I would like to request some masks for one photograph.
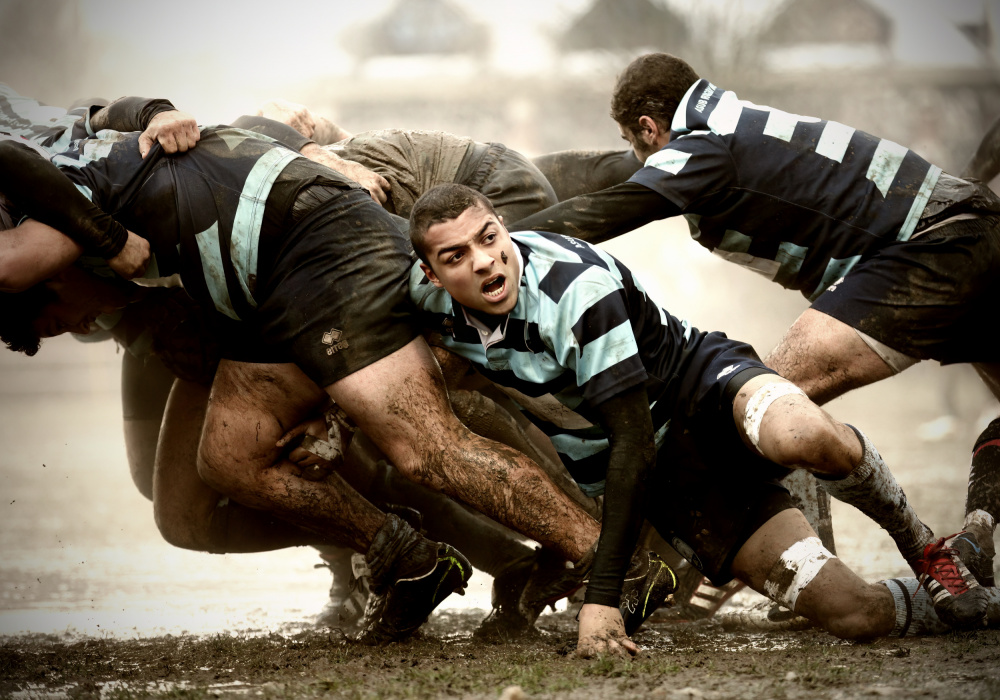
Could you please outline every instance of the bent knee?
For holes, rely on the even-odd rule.
[[[193,551],[210,551],[209,523],[189,512],[161,507],[154,504],[154,519],[158,530],[165,541],[172,546]]]
[[[785,467],[800,468],[831,474],[849,473],[854,465],[851,459],[851,448],[844,430],[840,430],[840,424],[816,407],[811,410],[801,412],[795,417],[775,425],[767,442],[762,440],[762,446],[766,446],[766,454],[773,461]],[[852,432],[850,438],[855,438]]]

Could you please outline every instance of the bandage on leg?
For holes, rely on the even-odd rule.
[[[793,544],[783,553],[768,575],[764,585],[767,595],[773,600],[793,611],[800,594],[816,577],[827,562],[837,557],[825,548],[818,537],[808,537]]]

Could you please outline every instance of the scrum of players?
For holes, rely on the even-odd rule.
[[[974,444],[965,520],[955,534],[939,535],[925,526],[862,427],[836,421],[820,404],[927,359],[971,365],[1000,397],[999,351],[978,329],[999,313],[993,300],[1000,281],[1000,199],[985,185],[1000,168],[993,128],[964,172],[952,176],[903,146],[836,122],[798,116],[742,100],[669,54],[646,54],[624,68],[611,94],[611,113],[629,149],[615,152],[565,151],[529,159],[507,146],[441,132],[394,129],[351,134],[300,106],[278,100],[227,125],[204,126],[166,100],[130,97],[61,110],[0,87],[0,334],[8,349],[34,355],[43,339],[65,333],[108,336],[123,346],[122,406],[129,466],[164,538],[175,546],[221,554],[311,545],[334,574],[330,602],[320,620],[353,631],[359,643],[383,644],[406,638],[452,593],[462,593],[475,566],[493,577],[493,610],[475,634],[508,642],[530,633],[545,607],[581,591],[577,654],[637,654],[632,636],[656,609],[673,602],[688,615],[711,615],[741,586],[752,588],[789,613],[844,639],[933,634],[1000,623],[993,573],[993,536],[1000,505],[1000,418]],[[631,271],[596,245],[649,222],[684,215],[697,243],[808,298],[810,305],[763,360],[747,343],[696,327],[654,302]],[[890,534],[915,576],[867,583],[834,553],[831,537],[804,504],[828,495],[853,505]]]

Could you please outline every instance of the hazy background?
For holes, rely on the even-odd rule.
[[[225,123],[275,97],[302,102],[353,131],[385,127],[439,129],[506,144],[529,155],[570,148],[618,148],[623,145],[607,112],[613,78],[633,56],[653,49],[684,55],[703,76],[751,101],[850,124],[914,148],[949,171],[959,171],[1000,109],[1000,2],[976,0],[768,0],[764,1],[516,0],[503,3],[430,0],[235,2],[72,0],[0,1],[0,79],[21,93],[61,107],[85,97],[164,96],[205,123]],[[323,605],[329,580],[307,548],[262,555],[217,556],[178,550],[163,544],[152,522],[151,507],[131,485],[122,442],[119,388],[120,355],[113,343],[85,345],[67,337],[48,341],[35,358],[0,352],[0,633],[77,631],[90,634],[143,635],[162,632],[267,629],[306,623]],[[928,522],[944,535],[960,526],[968,456],[977,425],[994,409],[974,379],[962,369],[927,365],[833,403],[831,412],[868,430]],[[683,222],[667,220],[625,236],[606,246],[635,270],[658,302],[702,328],[717,328],[754,343],[764,355],[806,305],[800,297],[719,260],[689,240]],[[840,553],[869,577],[896,575],[905,569],[886,536],[845,508],[836,508]],[[446,603],[488,606],[488,577],[478,576],[471,597]]]

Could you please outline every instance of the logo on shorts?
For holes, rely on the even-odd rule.
[[[329,346],[326,350],[327,355],[332,355],[338,351],[349,347],[348,341],[342,340],[343,332],[337,329],[332,329],[322,335],[322,344]]]
[[[827,292],[831,292],[835,291],[838,285],[844,281],[844,277],[840,277],[840,278],[833,282],[826,290]]]
[[[720,372],[717,376],[717,380],[718,380],[730,374],[736,370],[739,366],[739,364],[734,364],[727,367]]]

